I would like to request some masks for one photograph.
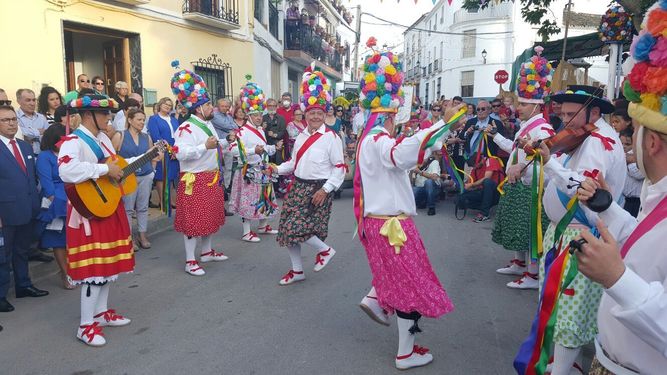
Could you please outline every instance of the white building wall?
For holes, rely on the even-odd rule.
[[[541,39],[536,33],[538,27],[528,24],[522,19],[519,1],[505,2],[482,9],[475,13],[461,10],[462,0],[454,0],[450,6],[445,0],[441,0],[434,6],[433,10],[404,34],[406,58],[406,69],[412,69],[418,59],[422,68],[427,66],[437,58],[442,71],[419,78],[419,96],[423,103],[426,98],[426,83],[429,83],[428,101],[433,102],[437,89],[433,87],[433,82],[440,78],[442,83],[441,93],[450,98],[461,94],[461,72],[471,70],[475,71],[474,98],[497,96],[499,88],[494,79],[495,72],[501,69],[511,72],[511,67],[516,56]],[[445,31],[455,33],[461,33],[466,30],[476,29],[477,34],[474,58],[462,58],[463,37],[459,35],[450,35],[418,30],[428,30],[429,26],[436,31]],[[582,13],[603,14],[608,4],[595,0],[576,0],[571,11]],[[563,10],[568,0],[554,0],[548,11],[549,18],[554,19],[562,30],[560,34],[551,36],[550,40],[561,39],[564,35]],[[594,58],[588,60],[594,64],[589,73],[593,78],[602,77],[607,68],[604,59]],[[568,36],[577,36],[595,31],[597,24],[589,28],[571,27]],[[502,86],[508,91],[510,82],[516,78],[511,76],[509,81]],[[481,54],[484,49],[487,53],[486,64]],[[444,15],[444,23],[440,22]]]
[[[269,11],[268,0],[265,2],[264,9],[263,20],[253,19],[254,25],[253,35],[254,63],[254,67],[246,67],[256,83],[263,89],[267,98],[272,97],[276,94],[279,95],[288,89],[287,64],[283,56],[284,22],[284,2],[279,3],[278,39],[275,38],[269,31],[268,27]],[[272,63],[272,55],[275,60],[280,61],[280,75],[278,87],[273,87],[271,63]]]

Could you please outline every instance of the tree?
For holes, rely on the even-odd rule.
[[[537,33],[543,41],[547,41],[551,35],[558,34],[561,30],[557,23],[548,17],[548,9],[554,0],[520,0],[522,18],[531,25],[540,25]],[[623,6],[625,10],[633,14],[633,21],[637,30],[646,11],[656,0],[617,0],[616,2]],[[463,8],[469,10],[483,9],[489,6],[492,2],[497,3],[505,1],[515,1],[513,0],[464,0]]]

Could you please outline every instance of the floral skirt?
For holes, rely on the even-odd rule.
[[[386,237],[379,233],[386,220],[378,218],[367,217],[363,219],[364,237],[360,240],[366,251],[373,278],[372,283],[376,290],[378,301],[381,307],[390,313],[396,310],[408,313],[417,312],[426,317],[437,318],[453,310],[454,306],[433,270],[420,235],[412,219],[401,220],[400,223],[408,239],[402,247],[399,254],[396,254],[394,246],[390,245]]]
[[[277,240],[280,246],[286,247],[304,242],[313,236],[316,236],[322,240],[326,240],[328,233],[328,225],[330,217],[333,199],[332,194],[328,194],[326,198],[321,206],[312,206],[311,201],[313,194],[321,188],[325,181],[313,182],[306,182],[296,178],[283,204],[280,219]]]
[[[558,303],[557,319],[554,332],[554,342],[569,348],[577,348],[592,342],[597,332],[597,313],[603,291],[601,286],[587,278],[582,273],[577,273],[570,285],[563,292]],[[584,226],[570,226],[563,232],[562,243],[567,244],[578,236],[584,230]],[[546,232],[543,243],[545,252],[552,248],[555,242],[554,235],[556,224],[550,223]],[[544,282],[545,256],[540,259],[539,271],[540,293]],[[563,274],[567,274],[569,269],[565,269]],[[567,267],[573,266],[570,262]]]
[[[512,184],[506,184],[504,188],[505,194],[501,196],[497,209],[492,234],[492,241],[503,246],[506,250],[515,251],[529,251],[531,247],[531,209],[532,193],[531,188],[519,182]],[[543,234],[550,222],[544,210],[542,210],[541,217]]]
[[[231,211],[236,214],[247,220],[256,220],[271,219],[280,213],[280,209],[276,207],[272,212],[268,213],[258,210],[257,206],[260,200],[260,196],[262,192],[262,186],[251,182],[245,181],[241,172],[236,170],[233,179],[229,206]],[[276,204],[275,195],[270,203]]]

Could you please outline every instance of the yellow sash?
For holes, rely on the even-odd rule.
[[[402,213],[401,215],[395,216],[368,215],[368,217],[377,219],[386,220],[380,230],[380,235],[387,237],[389,244],[393,246],[397,255],[400,253],[402,247],[407,240],[407,237],[400,222],[402,220],[408,219],[410,217]]]

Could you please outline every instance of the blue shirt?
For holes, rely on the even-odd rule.
[[[223,114],[218,111],[215,111],[211,122],[215,129],[219,139],[225,139],[230,132],[239,128],[234,121],[231,115],[227,114]]]
[[[32,145],[34,154],[38,154],[40,151],[40,143],[41,135],[40,130],[47,129],[49,125],[45,116],[39,113],[35,112],[30,116],[28,115],[19,108],[16,112],[19,125],[24,136],[24,140]]]

